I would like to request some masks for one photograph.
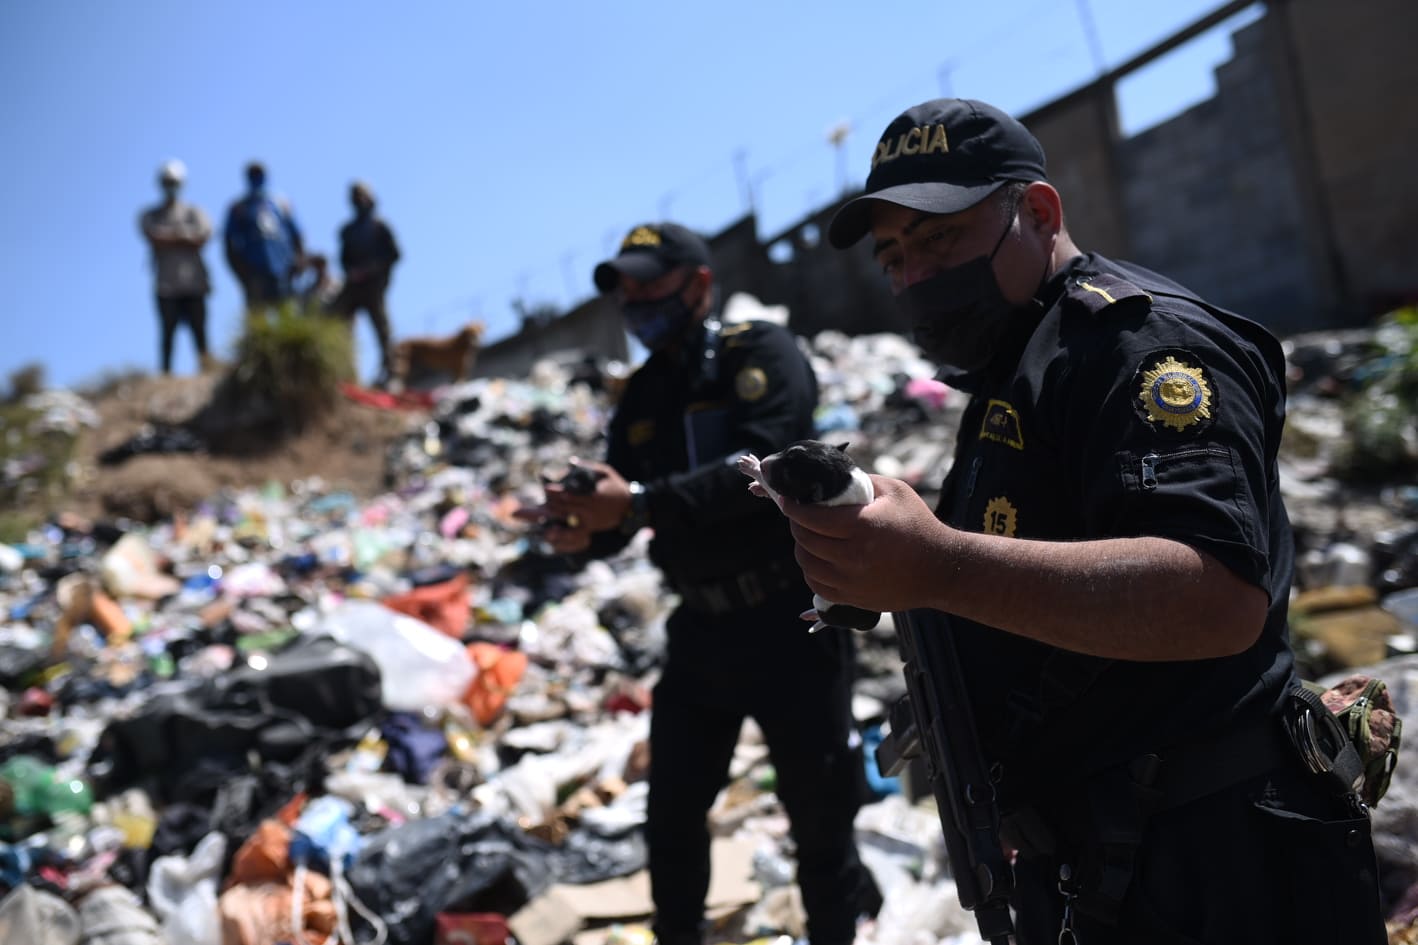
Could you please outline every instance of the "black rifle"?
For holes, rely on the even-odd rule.
[[[1000,814],[993,780],[985,764],[952,633],[943,616],[933,610],[895,613],[893,617],[904,666],[907,693],[890,711],[891,734],[876,751],[878,769],[888,776],[898,775],[911,759],[924,755],[927,778],[939,810],[947,853],[961,906],[974,913],[982,938],[993,945],[1008,945],[1013,931],[1009,902],[1014,880],[1000,840]],[[923,632],[922,622],[931,623]]]

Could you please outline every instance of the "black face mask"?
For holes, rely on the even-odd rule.
[[[684,339],[694,318],[694,308],[684,300],[683,294],[693,278],[691,274],[677,290],[664,298],[651,301],[633,302],[623,302],[621,306],[629,331],[648,351],[655,352]]]
[[[907,287],[897,295],[897,302],[910,318],[915,342],[931,359],[966,372],[974,372],[986,366],[997,351],[1001,340],[1011,326],[1011,315],[1019,308],[1004,298],[992,268],[992,261],[1012,226],[1012,219],[990,253],[944,271]]]

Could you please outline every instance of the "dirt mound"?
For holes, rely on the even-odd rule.
[[[100,419],[97,428],[84,431],[76,445],[75,459],[82,472],[68,509],[86,517],[117,516],[149,521],[189,508],[227,488],[255,487],[274,481],[284,484],[313,475],[365,499],[385,490],[385,457],[388,445],[425,418],[415,414],[378,409],[341,398],[331,410],[301,432],[252,450],[247,443],[240,454],[225,451],[221,442],[210,443],[210,451],[142,454],[108,465],[99,458],[144,433],[175,427],[197,415],[210,401],[222,375],[209,373],[192,377],[142,377],[121,381],[90,399]]]

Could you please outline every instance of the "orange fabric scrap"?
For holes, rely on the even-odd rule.
[[[478,671],[463,698],[479,724],[485,727],[492,723],[502,712],[507,701],[526,671],[528,659],[525,653],[485,642],[474,642],[467,647],[467,651]]]

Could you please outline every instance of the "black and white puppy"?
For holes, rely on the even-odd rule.
[[[755,481],[748,488],[756,495],[772,498],[781,508],[783,496],[805,504],[844,505],[862,505],[870,503],[875,495],[870,478],[846,453],[846,444],[832,445],[816,440],[801,440],[793,443],[783,450],[760,460],[750,452],[738,460],[738,469]],[[876,627],[881,613],[829,601],[815,594],[813,598],[813,609],[803,613],[801,617],[814,622],[809,632],[814,633],[828,626],[866,630]]]

